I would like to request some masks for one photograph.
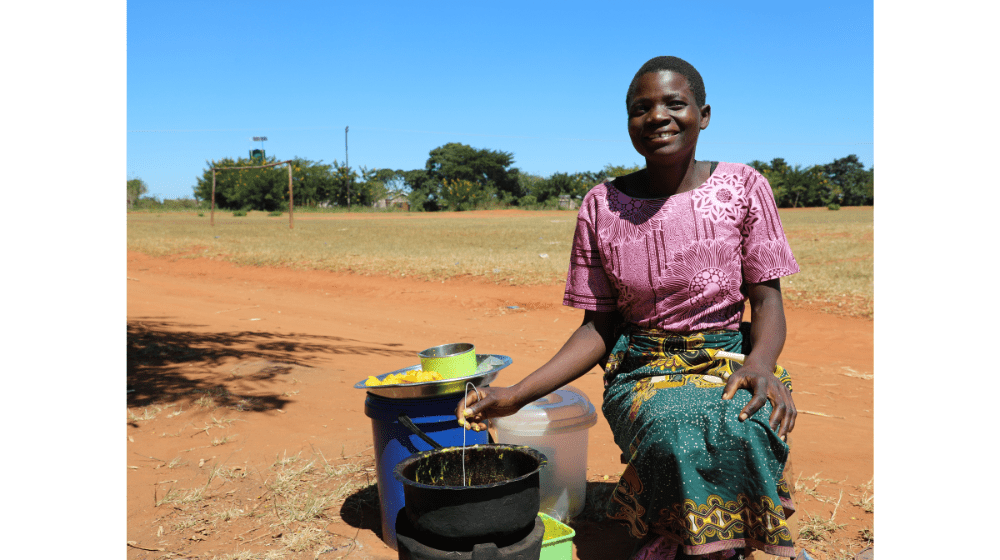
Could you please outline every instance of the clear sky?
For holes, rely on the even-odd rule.
[[[535,2],[129,2],[127,14],[127,175],[145,180],[150,194],[165,198],[188,197],[207,160],[244,156],[256,146],[251,136],[265,136],[268,156],[344,162],[346,137],[351,167],[422,169],[431,149],[452,142],[513,153],[516,168],[545,177],[556,172],[597,171],[607,164],[641,164],[627,137],[624,98],[627,87],[638,66],[655,55],[675,55],[690,61],[702,74],[713,111],[711,125],[700,137],[698,159],[744,162],[782,157],[791,164],[810,166],[856,153],[867,168],[874,165],[873,128],[873,6],[871,2],[712,2],[623,4],[610,2]]]

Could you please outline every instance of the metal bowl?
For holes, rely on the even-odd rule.
[[[354,384],[354,388],[361,389],[378,396],[388,398],[415,398],[439,396],[448,394],[464,392],[467,383],[471,382],[475,387],[482,387],[493,381],[501,370],[512,364],[512,358],[503,355],[476,354],[476,360],[477,366],[476,373],[463,377],[434,381],[414,383],[405,383],[381,386],[364,386],[367,378]],[[376,376],[380,381],[390,375],[422,370],[420,364]]]

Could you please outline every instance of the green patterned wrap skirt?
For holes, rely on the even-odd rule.
[[[737,417],[753,395],[740,389],[732,400],[721,400],[726,377],[741,367],[740,361],[716,356],[720,351],[739,353],[743,337],[739,331],[710,331],[687,335],[642,329],[631,324],[618,339],[606,363],[603,410],[627,465],[608,506],[608,515],[627,524],[633,537],[641,538],[652,532],[679,543],[687,555],[702,555],[729,549],[750,548],[785,557],[794,557],[793,539],[785,519],[795,510],[783,472],[790,449],[767,424],[772,408],[769,402],[743,423]],[[773,373],[791,390],[791,376],[779,365]]]

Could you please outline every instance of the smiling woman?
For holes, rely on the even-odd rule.
[[[787,520],[794,510],[784,472],[789,450],[786,439],[794,427],[796,415],[789,373],[776,363],[786,336],[779,278],[799,271],[783,231],[770,185],[755,169],[741,164],[695,160],[699,134],[708,127],[711,114],[700,75],[689,63],[674,57],[656,57],[645,64],[636,74],[627,92],[628,132],[635,150],[645,158],[647,168],[597,185],[585,196],[579,212],[563,304],[586,310],[583,323],[550,361],[512,387],[489,387],[466,397],[456,411],[460,424],[483,430],[485,418],[509,415],[602,364],[605,371],[603,412],[627,465],[605,513],[626,524],[638,543],[633,558],[643,560],[686,558],[742,558],[756,550],[783,557],[794,557],[793,531]],[[751,301],[753,325],[740,326],[746,300]]]

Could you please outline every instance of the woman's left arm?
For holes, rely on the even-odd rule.
[[[740,388],[750,391],[754,395],[738,417],[742,422],[757,412],[769,400],[773,410],[768,423],[783,440],[794,427],[797,412],[790,392],[773,373],[786,336],[786,327],[779,278],[767,281],[749,285],[748,294],[751,307],[751,331],[752,349],[741,368],[731,375],[725,387],[722,398],[726,400],[732,399]]]

